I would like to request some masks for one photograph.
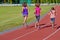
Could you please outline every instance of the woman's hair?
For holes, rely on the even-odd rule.
[[[22,5],[23,7],[27,7],[27,3],[25,1]]]
[[[36,3],[35,6],[38,7],[40,6],[40,3]]]
[[[54,6],[53,8],[52,6],[51,10],[55,10]]]

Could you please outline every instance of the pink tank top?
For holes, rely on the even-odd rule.
[[[36,16],[40,15],[41,8],[37,7],[35,9],[35,14]]]

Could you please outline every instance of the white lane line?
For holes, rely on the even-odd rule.
[[[55,34],[59,31],[60,31],[60,28],[58,29],[54,32],[48,36],[43,39],[44,40],[46,40]]]
[[[12,40],[16,40],[23,37],[28,35],[34,32],[38,31],[39,30],[34,30],[30,32],[18,37]],[[42,19],[44,18],[43,16]],[[46,16],[46,15],[45,14],[45,16]],[[41,21],[41,20],[40,19],[40,21]]]
[[[38,31],[39,30],[34,30],[32,31],[27,33],[14,39],[12,40],[16,40],[28,35],[34,32]]]

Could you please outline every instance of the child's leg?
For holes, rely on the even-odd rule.
[[[39,24],[40,16],[41,15],[37,16],[36,17],[37,22],[36,22],[35,27],[36,29],[36,25],[37,25],[39,29]]]
[[[55,22],[52,23],[52,28],[54,28]]]
[[[35,28],[37,28],[37,24],[38,22],[35,23]]]
[[[26,27],[27,24],[26,20],[27,22],[27,16],[24,17],[23,25],[25,25]]]
[[[52,18],[51,20],[52,28],[54,28],[55,20],[55,18]]]
[[[24,23],[26,23],[27,17],[25,15],[24,19]]]
[[[39,26],[40,22],[39,24],[40,18],[40,16],[38,16],[38,29],[40,28],[40,24]]]
[[[37,28],[37,22],[38,24],[37,15],[36,18],[35,28]]]
[[[52,22],[51,21],[52,27],[53,28],[54,27],[54,23]]]
[[[37,29],[39,29],[40,28],[39,23],[38,21],[37,25]]]

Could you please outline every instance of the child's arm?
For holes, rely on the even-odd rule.
[[[48,14],[49,16],[51,12],[49,10]]]
[[[51,15],[51,9],[48,13],[48,15]]]
[[[55,17],[56,15],[56,9],[55,11]]]
[[[40,14],[42,12],[40,7]]]

